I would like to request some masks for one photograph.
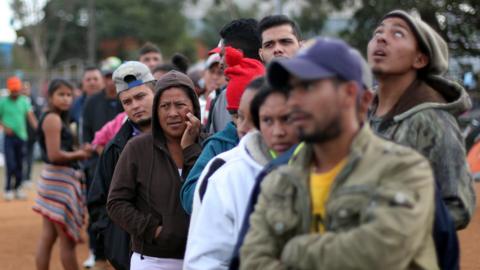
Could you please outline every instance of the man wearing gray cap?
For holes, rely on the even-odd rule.
[[[374,102],[370,122],[375,131],[388,139],[417,150],[429,160],[433,170],[436,182],[440,189],[441,196],[453,219],[457,230],[465,228],[471,219],[475,206],[475,195],[473,187],[473,181],[468,169],[463,139],[456,120],[457,116],[471,107],[471,100],[462,86],[443,77],[448,65],[448,47],[442,37],[423,21],[401,10],[396,10],[387,14],[376,28],[368,45],[368,61],[378,82],[378,94]]]
[[[155,79],[146,65],[135,61],[130,61],[123,64],[116,69],[112,76],[116,89],[118,98],[122,105],[128,117],[126,121],[113,139],[107,145],[99,160],[93,182],[88,194],[88,205],[93,228],[99,235],[98,239],[103,239],[106,259],[117,269],[129,269],[130,255],[130,238],[128,233],[112,222],[108,216],[106,210],[106,205],[108,192],[115,167],[120,155],[128,141],[135,136],[151,129],[151,121]]]
[[[374,135],[367,123],[362,123],[363,117],[359,117],[362,92],[365,86],[360,59],[347,44],[338,40],[317,38],[314,42],[305,43],[304,47],[294,58],[274,60],[267,70],[267,77],[272,87],[289,91],[288,105],[292,110],[291,121],[298,128],[300,139],[306,143],[290,160],[288,164],[273,170],[261,184],[261,192],[250,220],[251,226],[241,250],[240,269],[438,269],[431,231],[434,211],[434,184],[432,172],[426,159],[411,149],[386,141]]]

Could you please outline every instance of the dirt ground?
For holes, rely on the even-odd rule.
[[[37,242],[40,236],[41,228],[41,220],[40,216],[32,211],[31,208],[35,194],[34,188],[28,190],[29,196],[29,200],[25,201],[18,201],[6,202],[0,197],[0,269],[5,270],[26,270],[35,269],[34,259]],[[480,183],[476,183],[477,203],[477,209],[473,220],[467,229],[459,233],[461,248],[461,270],[480,270],[480,258],[479,254],[480,242]],[[77,257],[80,264],[88,257],[88,248],[87,244],[80,244],[77,248]],[[55,246],[52,256],[51,265],[51,269],[56,270],[62,269],[59,257],[58,247]],[[0,184],[3,188],[4,176],[3,168],[0,168]],[[34,168],[34,175],[39,175],[40,165],[37,163]]]

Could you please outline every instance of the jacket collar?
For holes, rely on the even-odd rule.
[[[429,76],[422,80],[420,79],[415,79],[400,98],[392,110],[382,117],[383,120],[391,120],[398,122],[403,120],[425,109],[439,109],[447,111],[456,116],[468,110],[471,106],[471,101],[465,89],[457,83],[446,79],[440,76]],[[376,96],[373,102],[370,112],[371,115],[375,113],[378,105],[378,96]]]
[[[252,131],[245,136],[241,141],[240,146],[245,149],[247,155],[254,161],[262,166],[266,166],[272,159],[268,148],[264,140],[259,131]]]
[[[124,122],[120,129],[117,133],[111,143],[121,148],[123,148],[131,137],[132,137],[133,128],[130,120],[128,120]]]
[[[350,147],[350,152],[347,156],[348,160],[355,160],[359,158],[365,151],[371,141],[375,136],[370,127],[369,123],[364,123],[355,136]],[[309,172],[312,163],[313,157],[313,144],[308,143],[303,146],[294,157],[292,157],[290,164],[294,165],[301,167],[303,171]]]

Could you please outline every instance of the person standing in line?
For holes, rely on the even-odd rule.
[[[221,58],[220,62],[220,66],[223,72],[227,67],[224,57],[226,47],[231,47],[240,51],[243,53],[244,57],[256,60],[261,62],[258,52],[261,45],[260,39],[257,32],[258,22],[254,19],[241,18],[232,21],[223,26],[219,33],[221,37],[220,46],[220,54]],[[223,130],[231,120],[231,116],[226,108],[227,105],[225,88],[218,92],[209,109],[209,118],[207,124],[206,130],[213,134]]]
[[[150,42],[146,42],[140,49],[139,54],[139,58],[138,58],[140,62],[148,66],[153,75],[155,67],[159,66],[159,65],[163,64],[163,58],[160,49],[154,44]]]
[[[473,180],[468,168],[464,143],[456,118],[459,114],[471,108],[471,101],[465,89],[458,84],[443,77],[448,65],[448,47],[443,38],[421,19],[414,17],[403,11],[397,10],[387,13],[375,30],[368,46],[368,61],[378,82],[378,91],[371,108],[370,122],[373,129],[382,136],[393,141],[410,147],[418,151],[430,161],[441,196],[458,230],[465,228],[473,215],[476,203]]]
[[[108,214],[113,221],[129,233],[132,241],[132,254],[130,262],[130,270],[165,269],[182,269],[188,229],[188,215],[181,209],[179,194],[181,185],[201,151],[200,140],[200,108],[193,83],[188,76],[177,71],[170,71],[157,81],[155,88],[157,92],[154,98],[152,112],[152,132],[141,135],[130,140],[123,150],[115,168],[107,200],[107,208]]]
[[[262,18],[258,25],[258,30],[261,41],[261,47],[259,50],[259,55],[263,62],[266,64],[270,63],[274,58],[283,57],[289,58],[293,57],[300,48],[302,44],[301,33],[299,28],[296,22],[284,15],[273,15]]]
[[[94,151],[88,143],[80,149],[75,151],[73,146],[74,138],[68,126],[69,124],[68,114],[73,98],[73,86],[65,80],[57,79],[51,82],[48,89],[48,109],[40,118],[38,130],[38,137],[43,160],[45,164],[40,176],[37,189],[38,193],[33,210],[41,215],[43,220],[42,231],[36,253],[36,266],[38,270],[45,270],[49,269],[52,248],[58,238],[60,242],[60,258],[64,269],[72,270],[79,269],[75,250],[76,244],[83,241],[81,237],[81,232],[85,217],[85,185],[77,161],[89,158]]]
[[[108,194],[113,174],[120,155],[129,140],[141,134],[151,130],[151,123],[155,81],[153,76],[147,66],[137,61],[130,61],[119,66],[112,76],[115,83],[119,99],[126,113],[127,119],[123,124],[118,132],[108,144],[100,157],[97,166],[95,176],[87,196],[88,205],[92,226],[92,230],[103,240],[105,255],[108,261],[118,270],[128,270],[130,265],[130,238],[128,233],[112,222],[107,213],[106,206]]]
[[[250,219],[251,226],[241,249],[240,269],[417,269],[434,270],[438,269],[432,234],[435,207],[434,198],[434,181],[432,171],[427,160],[412,149],[392,143],[375,135],[358,114],[364,87],[361,60],[344,41],[334,39],[318,38],[306,45],[294,58],[274,60],[267,70],[267,77],[271,86],[288,92],[288,105],[292,111],[291,120],[305,145],[288,163],[275,169],[263,180],[260,196]]]
[[[27,118],[27,128],[28,138],[26,142],[25,147],[23,166],[23,186],[28,187],[32,187],[32,181],[31,177],[34,155],[34,148],[36,141],[36,130],[28,121],[28,115]],[[32,88],[31,84],[26,80],[23,84],[23,88],[22,93],[29,101],[31,105],[34,114],[37,119],[41,114],[41,107],[37,100],[37,96],[32,92]]]
[[[284,92],[274,90],[264,83],[248,105],[242,104],[244,100],[242,95],[240,111],[246,107],[249,112],[241,112],[253,128],[241,140],[237,147],[216,157],[212,162],[219,162],[219,156],[231,155],[219,169],[205,179],[200,180],[197,191],[199,199],[194,201],[192,219],[190,223],[189,236],[185,258],[185,269],[228,269],[235,245],[240,231],[248,201],[257,176],[270,161],[289,150],[292,146],[298,143],[296,129],[289,122],[290,111],[286,105],[287,97]]]
[[[91,66],[85,69],[83,73],[81,85],[82,95],[73,101],[70,111],[70,118],[72,122],[76,123],[77,127],[77,134],[79,141],[82,137],[82,118],[84,105],[87,98],[101,91],[104,87],[104,81],[102,77],[101,71],[96,67]]]
[[[115,118],[120,113],[124,111],[117,97],[115,86],[112,79],[112,75],[114,70],[114,66],[109,66],[103,73],[104,89],[97,93],[87,98],[83,109],[82,118],[82,136],[80,142],[85,143],[92,143],[96,132],[102,128],[107,122]],[[106,261],[103,249],[103,242],[91,232],[91,223],[88,227],[89,235],[89,239],[91,252],[88,258],[84,262],[84,267],[92,267],[95,265],[101,270],[105,269]],[[95,171],[98,160],[98,155],[95,151],[91,158],[83,162],[83,166],[85,174],[87,187],[87,193],[89,189],[94,176]]]
[[[225,56],[228,66],[225,70],[225,76],[229,78],[229,82],[225,91],[227,102],[226,109],[232,116],[232,121],[221,131],[216,133],[208,138],[205,142],[203,146],[202,152],[183,185],[181,191],[181,198],[182,206],[188,214],[192,214],[192,209],[194,194],[199,177],[207,164],[211,159],[219,154],[231,149],[238,145],[239,139],[237,134],[242,136],[245,134],[238,131],[238,119],[242,118],[238,113],[240,100],[249,82],[258,77],[263,75],[265,71],[262,63],[258,60],[245,57],[242,52],[231,47],[225,48]]]

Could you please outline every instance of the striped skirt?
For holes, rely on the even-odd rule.
[[[38,195],[33,206],[33,210],[37,212],[51,221],[60,225],[63,229],[67,236],[76,242],[81,242],[81,237],[80,233],[85,217],[85,186],[81,179],[81,174],[77,171],[70,167],[45,164],[43,171],[41,173],[37,188]]]

